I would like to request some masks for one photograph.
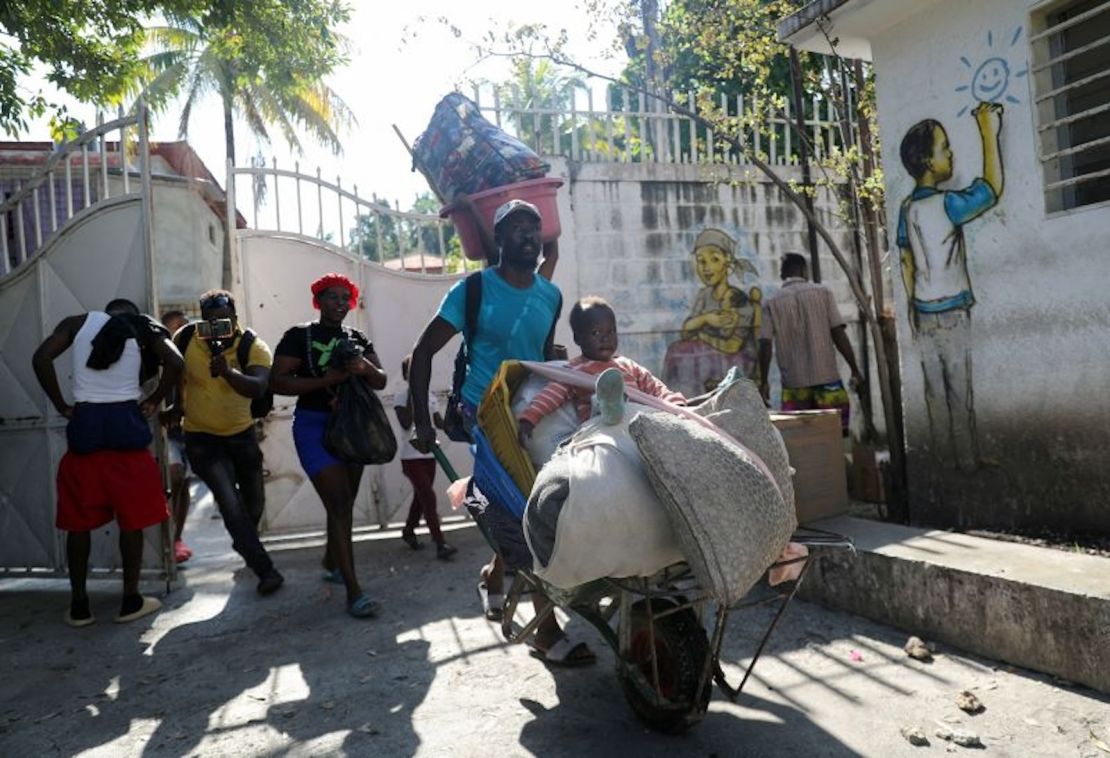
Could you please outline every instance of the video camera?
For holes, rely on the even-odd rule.
[[[339,339],[332,351],[329,363],[330,367],[342,370],[349,361],[359,358],[363,355],[364,351],[362,347],[350,339],[344,337]]]
[[[224,318],[220,319],[202,320],[197,322],[196,336],[207,343],[211,354],[215,356],[224,352],[230,345],[234,338],[234,325],[231,319]],[[217,377],[217,373],[213,371],[210,376]]]
[[[208,341],[232,340],[234,333],[234,326],[231,319],[224,319],[202,320],[197,323],[197,336],[201,339]]]

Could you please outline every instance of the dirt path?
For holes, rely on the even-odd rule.
[[[0,755],[349,755],[554,756],[615,755],[785,756],[900,755],[963,751],[935,737],[938,727],[973,731],[994,755],[1056,755],[1106,758],[1110,731],[1109,699],[943,650],[932,665],[909,661],[900,650],[907,633],[799,602],[788,615],[737,706],[715,694],[708,717],[686,737],[665,737],[646,731],[622,699],[611,652],[597,640],[598,666],[570,671],[551,671],[520,647],[505,647],[494,627],[480,618],[473,584],[486,549],[473,528],[452,533],[461,553],[450,565],[435,561],[431,550],[408,552],[395,537],[357,544],[358,569],[385,606],[379,620],[353,621],[343,613],[341,597],[320,580],[319,549],[282,551],[275,557],[288,582],[274,597],[260,599],[222,531],[202,507],[186,533],[198,554],[158,616],[122,628],[111,623],[118,585],[113,581],[93,582],[95,626],[73,631],[59,623],[67,598],[64,582],[53,580],[0,580],[0,642],[4,649],[0,691]],[[759,610],[736,617],[725,647],[726,659],[740,663],[750,656],[770,612]],[[954,695],[968,688],[987,708],[976,717],[955,708]],[[932,746],[913,749],[898,731],[908,725],[922,726]],[[737,682],[741,669],[729,664],[728,675]]]

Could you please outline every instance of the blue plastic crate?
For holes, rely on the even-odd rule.
[[[504,508],[518,519],[522,520],[527,502],[527,498],[522,493],[496,457],[488,441],[479,428],[475,426],[472,432],[474,442],[471,447],[474,458],[473,478],[476,485],[491,503]]]

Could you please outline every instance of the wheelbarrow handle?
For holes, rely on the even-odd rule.
[[[438,442],[437,441],[433,446],[431,451],[447,477],[452,482],[457,481],[460,477],[448,459]]]

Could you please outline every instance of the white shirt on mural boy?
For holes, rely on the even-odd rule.
[[[977,178],[964,190],[939,190],[933,187],[918,187],[901,205],[897,232],[897,243],[900,249],[912,251],[914,267],[914,308],[921,313],[936,313],[969,308],[974,302],[967,266],[963,225],[990,209],[998,201],[995,192],[983,178]]]

